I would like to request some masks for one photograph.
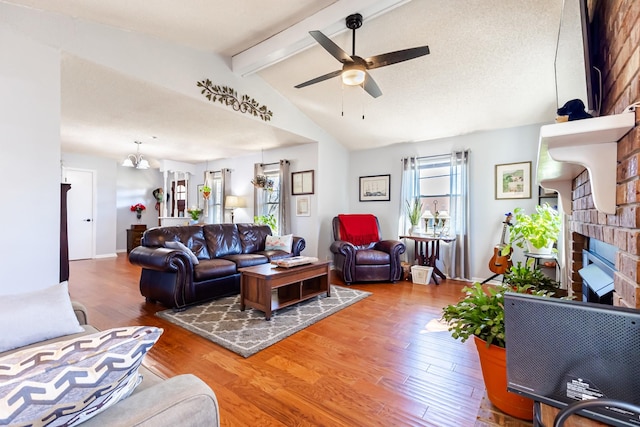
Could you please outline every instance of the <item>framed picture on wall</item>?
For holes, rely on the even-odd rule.
[[[495,199],[526,199],[531,198],[531,169],[532,161],[525,162],[495,165]]]
[[[359,177],[359,201],[390,201],[390,175],[386,175],[365,176]]]
[[[295,172],[291,173],[292,183],[291,187],[292,191],[292,195],[314,194],[314,170],[306,170],[308,171]]]
[[[310,197],[308,196],[298,196],[296,199],[296,216],[310,216]]]

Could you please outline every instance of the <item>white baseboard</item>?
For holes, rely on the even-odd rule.
[[[117,253],[113,253],[109,254],[104,254],[96,255],[94,258],[94,259],[109,258],[117,257]]]

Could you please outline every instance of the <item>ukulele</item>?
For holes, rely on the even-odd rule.
[[[506,218],[504,222],[500,243],[494,247],[494,253],[492,257],[489,262],[489,268],[493,273],[498,274],[504,274],[512,265],[511,256],[512,248],[507,255],[502,255],[502,250],[505,245],[505,238],[507,227],[511,225],[510,222],[512,218],[512,214],[510,213],[506,214]]]

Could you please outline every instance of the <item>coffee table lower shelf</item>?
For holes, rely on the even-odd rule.
[[[287,268],[277,267],[270,264],[265,264],[253,267],[241,268],[241,308],[242,312],[248,307],[264,311],[266,320],[270,320],[273,311],[307,300],[323,293],[330,297],[330,261],[321,261],[297,267]]]

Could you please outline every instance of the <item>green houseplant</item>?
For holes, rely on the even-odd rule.
[[[275,215],[271,214],[268,215],[254,216],[254,223],[256,224],[267,225],[271,228],[272,232],[272,233],[276,234],[277,232],[276,219]]]
[[[473,337],[477,348],[488,398],[494,405],[504,412],[518,418],[531,420],[533,416],[533,401],[516,394],[507,391],[504,310],[504,294],[508,291],[512,292],[525,293],[541,296],[551,296],[548,291],[540,289],[531,284],[511,284],[503,283],[498,286],[484,286],[478,282],[471,286],[463,288],[465,295],[460,301],[444,308],[442,317],[449,325],[449,329],[454,339],[459,339],[463,342]]]
[[[543,273],[542,269],[534,267],[533,258],[528,263],[524,264],[520,262],[510,267],[504,275],[503,282],[511,288],[522,288],[528,285],[531,289],[547,291],[549,293],[544,296],[558,296],[566,292],[559,288],[560,284],[556,281]]]
[[[536,206],[536,212],[531,214],[526,214],[522,208],[516,208],[514,211],[515,223],[510,227],[509,234],[509,242],[503,249],[503,254],[510,249],[514,245],[524,249],[525,245],[530,253],[551,253],[553,244],[557,241],[561,230],[562,219],[560,213],[549,205],[545,204]]]
[[[423,205],[419,197],[414,197],[411,202],[408,200],[405,201],[405,205],[406,213],[410,222],[412,227],[410,231],[416,231],[420,229],[420,220],[421,218]]]

